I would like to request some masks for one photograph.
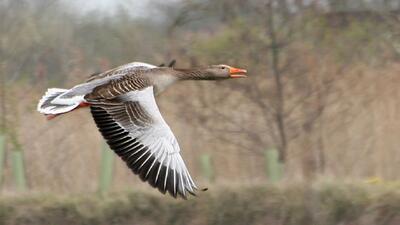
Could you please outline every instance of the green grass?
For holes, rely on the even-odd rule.
[[[142,225],[153,224],[196,225],[200,224],[231,225],[256,224],[326,225],[341,224],[361,224],[365,225],[380,224],[391,225],[400,224],[400,192],[398,187],[386,187],[382,185],[322,183],[310,186],[302,184],[257,185],[243,187],[211,186],[210,190],[186,201],[173,199],[168,196],[140,191],[112,193],[102,197],[95,194],[61,196],[51,195],[36,195],[13,197],[4,197],[0,199],[0,224],[62,225],[67,224],[81,225],[138,224]]]

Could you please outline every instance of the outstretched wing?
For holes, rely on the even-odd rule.
[[[179,195],[186,199],[186,192],[193,194],[197,188],[192,179],[180,154],[180,148],[174,135],[171,130],[162,117],[154,98],[153,87],[151,86],[140,90],[135,90],[119,96],[110,101],[94,103],[91,107],[91,112],[96,123],[100,131],[113,151],[120,156],[134,173],[139,175],[142,180],[147,182],[154,187],[159,189],[163,194],[167,191],[174,197]]]

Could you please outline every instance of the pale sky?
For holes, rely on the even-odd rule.
[[[145,16],[146,8],[151,0],[84,0],[86,1],[80,0],[62,0],[67,4],[69,4],[75,7],[83,13],[86,13],[97,10],[96,11],[100,10],[104,13],[108,13],[112,14],[119,6],[123,6],[125,8],[130,8],[133,16]]]
[[[111,15],[117,8],[122,6],[124,9],[128,9],[128,11],[132,13],[132,16],[137,17],[143,17],[149,14],[153,13],[151,3],[158,2],[165,4],[176,2],[179,0],[61,0],[66,4],[71,5],[84,14],[93,11],[102,11],[102,13]]]

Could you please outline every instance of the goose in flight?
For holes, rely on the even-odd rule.
[[[37,110],[51,119],[59,115],[67,113],[82,107],[89,107],[95,122],[100,132],[112,150],[126,163],[129,168],[143,180],[164,194],[168,192],[174,197],[180,196],[186,199],[187,193],[193,194],[197,188],[180,154],[180,147],[173,133],[161,115],[154,97],[176,81],[191,80],[219,80],[246,77],[246,70],[224,65],[214,65],[202,68],[192,69],[179,69],[171,67],[157,66],[139,62],[134,62],[117,67],[105,72],[93,75],[84,83],[77,85],[70,89],[49,88],[38,104]]]

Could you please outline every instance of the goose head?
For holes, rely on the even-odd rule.
[[[227,79],[232,78],[245,78],[248,70],[236,68],[228,65],[221,64],[219,65],[212,65],[208,67],[204,70],[206,77],[213,80]]]

